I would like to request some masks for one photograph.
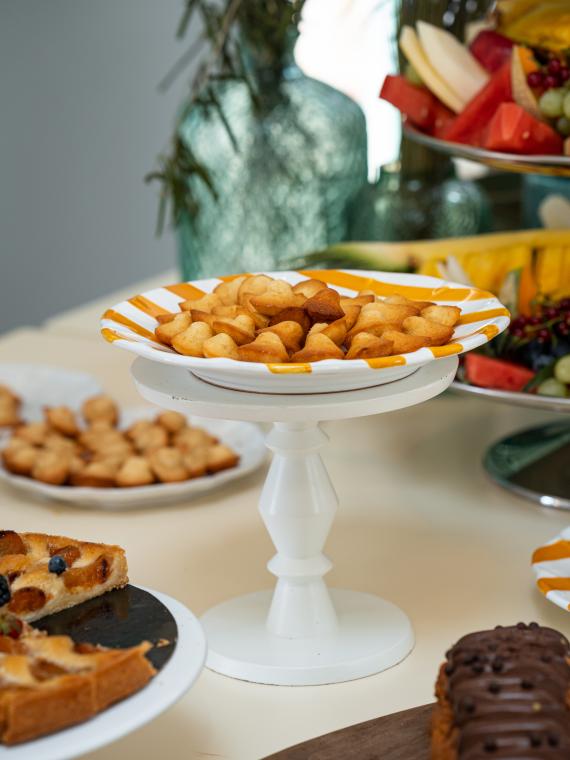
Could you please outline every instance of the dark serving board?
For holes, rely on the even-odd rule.
[[[321,736],[272,755],[264,760],[430,760],[429,736],[429,726],[433,705],[429,704],[375,719]]]
[[[160,670],[170,658],[176,645],[178,631],[175,619],[167,608],[153,595],[134,586],[128,585],[121,589],[115,590],[71,608],[45,617],[33,623],[34,627],[43,630],[53,635],[68,635],[77,642],[86,642],[111,647],[125,648],[135,646],[145,640],[159,645],[150,650],[147,655],[155,668]]]

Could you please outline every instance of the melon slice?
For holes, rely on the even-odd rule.
[[[512,90],[513,98],[515,102],[538,120],[544,120],[543,116],[539,108],[537,99],[527,82],[527,74],[534,69],[529,68],[529,62],[523,59],[525,48],[517,47],[514,48],[511,60],[511,70]]]
[[[430,91],[455,113],[459,113],[466,104],[468,99],[460,97],[449,87],[432,66],[427,57],[413,28],[409,26],[404,26],[401,33],[399,43],[402,51]]]
[[[485,85],[489,79],[489,74],[479,63],[467,48],[454,36],[450,32],[423,21],[417,21],[417,29],[420,43],[423,50],[430,63],[440,77],[455,94],[466,102],[472,99]]]

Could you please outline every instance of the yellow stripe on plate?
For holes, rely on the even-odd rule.
[[[405,365],[406,361],[405,357],[400,355],[396,355],[394,356],[380,357],[366,360],[369,366],[373,369],[379,369],[392,367]]]
[[[109,309],[103,314],[103,318],[112,320],[129,328],[133,332],[154,342],[159,342],[153,333],[122,314],[111,309]]]
[[[429,350],[433,353],[434,357],[439,358],[449,356],[460,353],[463,349],[462,344],[458,343],[452,343],[447,345],[435,347],[430,347]]]
[[[117,340],[129,340],[129,339],[119,334],[113,330],[109,328],[102,328],[101,331],[102,336],[111,344]]]
[[[550,591],[570,591],[570,578],[559,577],[561,578],[541,578],[537,580],[537,585],[540,591],[545,595]]]
[[[364,290],[371,290],[378,295],[383,296],[397,294],[402,295],[413,300],[441,300],[459,302],[477,300],[487,298],[494,298],[493,293],[472,288],[450,288],[446,287],[432,288],[412,286],[381,282],[375,279],[351,274],[337,270],[300,270],[300,273],[310,278],[320,279],[328,284],[359,291]]]
[[[271,372],[275,374],[295,374],[312,373],[312,368],[309,363],[270,363],[265,365],[269,370]]]
[[[253,276],[249,273],[244,273],[240,274],[234,274],[219,276],[218,279],[224,282],[230,282],[241,277],[249,277]]]
[[[160,306],[142,295],[138,295],[128,300],[131,305],[150,316],[155,317],[159,314],[169,313],[169,310],[164,307]]]
[[[532,564],[536,564],[542,562],[570,558],[570,541],[560,540],[550,544],[536,549],[532,556]]]
[[[482,321],[500,316],[505,316],[510,317],[510,312],[505,307],[483,311],[463,314],[460,318],[458,324],[461,325],[473,323],[478,321]]]
[[[205,295],[205,291],[202,290],[189,283],[181,283],[172,285],[164,287],[168,291],[187,300],[199,299]]]

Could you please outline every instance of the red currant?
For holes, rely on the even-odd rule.
[[[528,86],[534,89],[538,89],[542,87],[544,82],[544,74],[540,71],[533,71],[528,74],[527,79]]]
[[[558,335],[564,337],[568,336],[570,333],[570,325],[564,322],[560,322],[555,328]]]
[[[538,338],[543,340],[545,341],[549,340],[551,336],[549,330],[545,328],[538,330],[537,336]]]
[[[553,74],[554,75],[560,72],[561,67],[562,69],[562,64],[560,60],[554,57],[548,64],[547,69],[549,74]]]
[[[562,83],[564,83],[570,79],[570,68],[566,66],[564,66],[560,69],[559,76],[560,78]]]
[[[544,86],[547,90],[557,88],[561,85],[560,78],[558,75],[554,75],[550,74],[545,77],[544,82]]]
[[[511,328],[510,332],[513,337],[521,338],[524,337],[524,329],[520,327],[513,327],[515,328]]]
[[[559,314],[559,310],[555,307],[550,307],[544,310],[544,315],[548,320],[555,319]]]
[[[534,326],[540,325],[542,323],[542,319],[541,318],[537,316],[532,316],[534,317],[529,318],[528,323],[529,325]]]

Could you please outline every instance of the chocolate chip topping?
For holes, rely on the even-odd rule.
[[[448,652],[444,671],[447,677],[448,693],[457,729],[457,760],[568,760],[570,756],[570,712],[567,701],[570,691],[570,642],[557,631],[532,624],[519,623],[510,627],[497,626],[494,630],[478,632],[465,636]]]

